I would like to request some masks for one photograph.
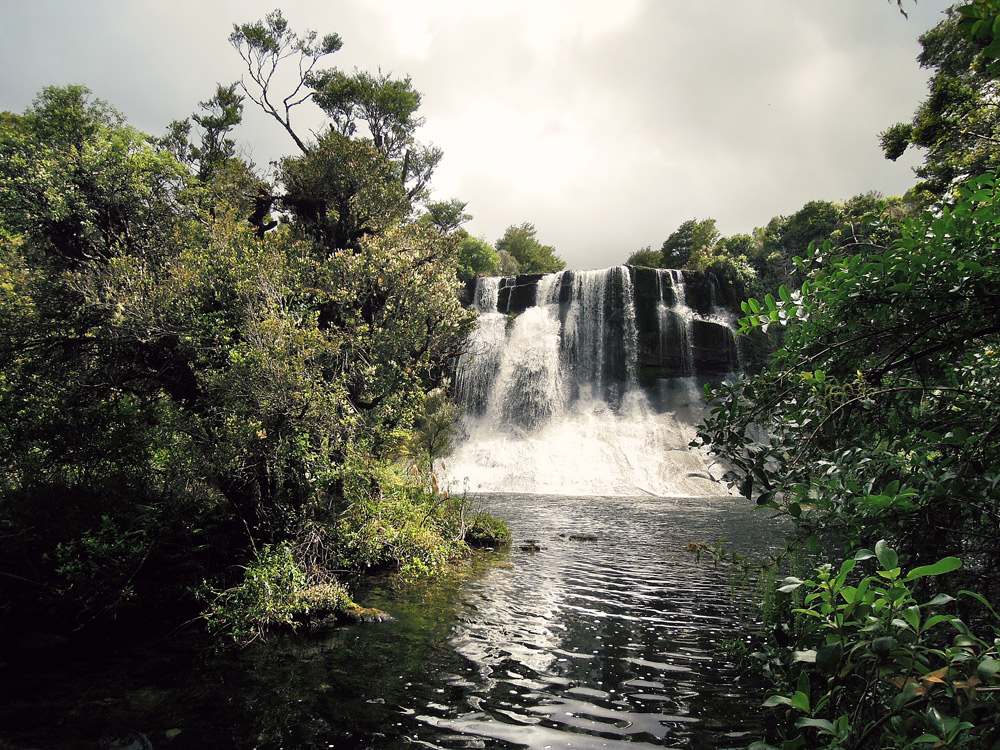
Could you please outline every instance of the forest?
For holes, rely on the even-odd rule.
[[[294,32],[277,10],[261,21],[235,26],[230,41],[247,65],[246,83],[220,87],[191,117],[172,123],[166,136],[152,137],[131,128],[116,110],[81,86],[47,87],[23,114],[4,113],[0,126],[0,236],[3,331],[0,356],[0,540],[0,616],[7,627],[73,628],[171,612],[179,622],[201,611],[211,627],[245,641],[273,626],[354,609],[337,574],[389,567],[408,575],[426,575],[464,554],[470,544],[503,542],[505,527],[437,488],[432,466],[448,438],[453,409],[446,396],[448,366],[475,320],[458,302],[462,204],[428,202],[427,186],[440,154],[414,140],[420,96],[408,79],[316,69],[318,61],[340,48],[340,37]],[[281,160],[277,182],[266,182],[237,151],[232,135],[248,99],[260,106],[293,136],[301,151]],[[313,141],[300,140],[290,120],[290,103],[272,107],[274,70],[297,61],[303,74],[297,85],[326,110],[332,127]],[[554,262],[528,228],[513,228],[509,264],[523,252]]]
[[[156,619],[202,619],[213,633],[243,643],[318,617],[377,617],[352,601],[344,581],[358,572],[390,569],[409,579],[441,572],[475,547],[509,543],[506,525],[439,487],[434,466],[448,452],[458,408],[449,398],[449,370],[476,318],[459,300],[464,283],[480,275],[551,272],[566,265],[529,222],[513,224],[494,242],[467,233],[464,201],[431,201],[430,185],[442,152],[418,141],[420,95],[408,78],[320,67],[343,44],[338,35],[294,31],[276,10],[258,21],[235,25],[229,41],[246,66],[243,82],[220,86],[195,112],[156,137],[137,131],[110,105],[81,85],[45,88],[24,113],[0,113],[0,629],[74,630]],[[920,40],[932,84],[910,122],[891,125],[880,136],[886,158],[921,149],[920,183],[901,198],[865,193],[840,203],[816,200],[749,233],[722,238],[712,218],[686,220],[661,245],[634,251],[628,264],[712,273],[742,301],[740,330],[756,352],[748,372],[705,391],[710,410],[695,442],[727,462],[732,487],[794,528],[786,550],[766,561],[741,558],[722,543],[691,543],[691,553],[725,566],[736,579],[757,581],[754,637],[725,645],[748,673],[763,679],[775,724],[753,749],[1000,747],[1000,586],[1000,170],[997,88],[1000,77],[1000,0],[978,0],[954,9]],[[261,108],[297,145],[268,180],[238,151],[235,133],[247,105]],[[310,138],[295,129],[294,108],[309,99],[325,112],[330,127]],[[292,90],[279,90],[275,71],[299,67]]]

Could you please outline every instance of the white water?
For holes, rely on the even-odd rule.
[[[700,496],[725,494],[725,485],[718,481],[723,472],[705,453],[688,447],[702,412],[699,381],[693,376],[660,381],[654,393],[636,383],[636,329],[631,279],[625,267],[575,273],[568,279],[558,272],[539,281],[536,304],[513,319],[496,311],[498,279],[480,279],[474,303],[480,311],[479,326],[467,343],[455,379],[457,398],[469,407],[460,424],[462,435],[438,476],[451,491],[620,496],[633,495]],[[666,310],[688,321],[694,316],[684,302],[683,275],[663,272],[660,284],[673,284],[675,302]],[[689,347],[690,336],[685,336],[681,346]]]

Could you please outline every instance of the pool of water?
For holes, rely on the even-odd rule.
[[[687,544],[726,538],[735,549],[760,552],[780,538],[779,530],[745,503],[735,498],[615,498],[495,495],[483,498],[483,506],[509,521],[515,538],[510,551],[476,555],[467,567],[441,580],[404,587],[385,582],[368,585],[360,600],[392,613],[394,621],[272,638],[238,651],[208,649],[199,635],[106,644],[85,654],[51,654],[35,664],[0,669],[5,693],[0,711],[0,737],[12,747],[94,748],[108,730],[142,733],[155,748],[536,748],[743,748],[759,734],[756,713],[763,697],[737,680],[736,668],[717,644],[742,635],[726,574],[684,552]]]

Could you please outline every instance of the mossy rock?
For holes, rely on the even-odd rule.
[[[362,607],[356,604],[346,607],[338,612],[338,618],[346,622],[354,623],[358,624],[363,623],[378,623],[392,621],[394,618],[388,613],[378,609]]]
[[[473,518],[467,527],[464,536],[464,540],[470,547],[479,548],[489,547],[494,549],[507,546],[511,543],[512,538],[509,526],[502,520],[487,514],[479,514]]]

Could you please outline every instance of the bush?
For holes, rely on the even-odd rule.
[[[406,578],[417,577],[435,572],[469,552],[469,544],[510,541],[510,533],[504,522],[481,513],[471,513],[467,497],[451,497],[447,491],[441,491],[432,472],[422,473],[415,467],[409,477],[387,467],[370,467],[356,471],[345,485],[350,503],[338,520],[335,531],[335,545],[338,551],[336,567],[353,571],[381,567],[395,568]]]
[[[354,605],[344,588],[336,582],[311,583],[296,560],[291,543],[285,542],[275,546],[266,545],[257,553],[256,560],[245,568],[243,579],[239,584],[223,591],[207,590],[210,600],[208,611],[204,615],[211,631],[228,633],[235,642],[247,643],[265,635],[268,630],[281,626],[295,628],[304,621],[313,617],[324,617]]]
[[[799,748],[825,748],[829,750],[873,750],[885,748],[996,748],[1000,742],[1000,715],[996,691],[1000,690],[999,640],[978,638],[959,617],[939,611],[956,600],[943,593],[928,599],[918,598],[919,579],[956,571],[962,563],[953,556],[904,572],[899,565],[896,552],[881,540],[873,551],[862,550],[836,568],[828,563],[817,567],[810,579],[785,578],[777,591],[796,597],[794,649],[772,646],[754,655],[771,665],[769,671],[784,684],[785,690],[763,702],[779,713],[782,745],[754,742],[750,750],[795,750]],[[874,558],[879,565],[872,575],[855,576],[858,564]],[[990,606],[981,596],[962,591],[984,605]]]

